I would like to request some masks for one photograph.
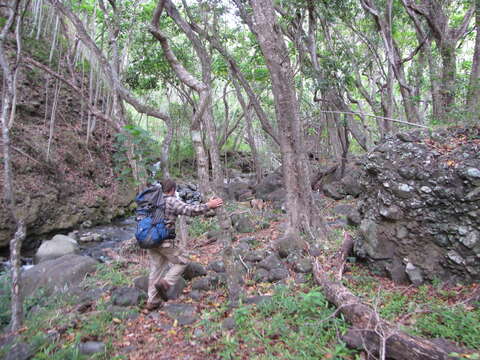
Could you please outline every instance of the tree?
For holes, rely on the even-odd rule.
[[[14,236],[10,243],[10,258],[12,269],[12,312],[11,328],[13,332],[19,330],[23,322],[23,302],[20,291],[21,279],[20,251],[22,243],[26,236],[25,220],[22,216],[22,212],[16,202],[13,173],[11,159],[11,144],[10,131],[15,120],[16,97],[17,87],[17,74],[21,60],[21,29],[23,4],[21,0],[16,0],[5,4],[0,4],[5,6],[8,12],[8,17],[0,33],[0,65],[2,69],[4,84],[1,114],[3,149],[4,187],[3,191],[4,197],[4,201],[15,223],[16,229]],[[16,58],[12,65],[7,53],[6,42],[14,25],[15,27],[16,49]]]
[[[456,82],[457,70],[456,63],[457,59],[456,50],[457,44],[465,34],[475,9],[474,5],[469,7],[458,27],[450,26],[448,17],[443,4],[439,1],[433,1],[423,0],[418,3],[416,3],[411,0],[402,0],[404,6],[425,19],[439,49],[442,61],[442,71],[439,97],[441,102],[439,115],[441,120],[446,121],[455,104],[456,90]]]
[[[253,12],[254,22],[250,25],[257,39],[269,70],[275,104],[275,110],[279,131],[279,138],[282,161],[282,171],[285,185],[288,226],[286,233],[296,239],[300,230],[310,232],[315,229],[319,231],[320,238],[326,238],[327,234],[322,218],[315,209],[310,183],[310,170],[303,146],[303,134],[299,111],[299,105],[295,88],[293,72],[287,48],[274,11],[273,2],[269,0],[251,0],[250,2]],[[236,1],[241,11],[245,11],[240,2]]]
[[[150,32],[160,43],[166,58],[180,80],[187,86],[199,94],[199,103],[193,115],[191,128],[192,140],[196,149],[198,177],[202,184],[202,191],[208,195],[221,191],[219,187],[223,181],[221,169],[221,164],[218,160],[218,148],[214,150],[212,158],[216,160],[212,164],[215,189],[211,187],[208,169],[208,162],[200,131],[201,123],[207,128],[212,147],[217,145],[212,126],[213,121],[210,107],[211,101],[211,64],[209,56],[199,39],[194,33],[192,29],[181,16],[170,0],[159,0],[151,22]],[[164,8],[168,14],[182,30],[192,43],[201,62],[202,72],[202,81],[194,77],[180,62],[170,48],[168,37],[159,29],[159,22]],[[237,303],[240,293],[240,281],[238,267],[233,254],[231,228],[231,223],[225,208],[218,208],[217,213],[222,230],[223,252],[223,259],[227,275],[227,284],[229,291],[229,299],[232,304]]]
[[[480,0],[475,0],[475,28],[476,30],[475,45],[469,84],[466,102],[468,114],[472,121],[478,121],[480,117]]]

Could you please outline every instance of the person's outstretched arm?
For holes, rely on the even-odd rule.
[[[210,209],[214,209],[219,207],[223,205],[223,200],[219,198],[214,198],[210,200],[204,204],[194,205],[190,205],[177,198],[172,196],[166,199],[167,204],[166,209],[166,214],[165,214],[167,218],[172,215],[176,215],[197,216],[204,214]]]

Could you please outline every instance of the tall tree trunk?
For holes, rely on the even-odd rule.
[[[246,126],[247,132],[247,137],[249,145],[251,149],[252,155],[251,153],[253,159],[255,171],[257,184],[261,182],[262,178],[262,170],[259,158],[254,136],[252,130],[252,121],[249,107],[247,105],[241,92],[240,86],[238,84],[236,80],[233,80],[234,87],[236,92],[237,98],[245,115]]]
[[[381,15],[375,4],[374,0],[361,0],[361,5],[373,18],[380,32],[384,44],[385,54],[389,64],[392,68],[394,74],[399,84],[403,102],[406,117],[408,122],[415,123],[419,123],[419,117],[418,110],[413,100],[413,96],[411,88],[408,85],[406,79],[405,72],[399,49],[392,35],[392,14],[393,0],[388,0],[386,6],[384,16]]]
[[[449,25],[449,19],[443,7],[445,3],[438,1],[422,0],[418,2],[411,0],[402,0],[403,4],[410,16],[414,21],[417,14],[421,16],[426,20],[433,37],[435,40],[441,56],[442,62],[441,79],[439,96],[440,100],[438,117],[442,121],[446,122],[450,120],[449,115],[455,104],[456,80],[456,47],[459,40],[463,37],[467,30],[468,25],[475,10],[475,5],[472,5],[465,14],[460,25],[454,28]],[[417,31],[421,26],[416,25]]]
[[[325,239],[327,235],[323,219],[315,209],[310,183],[310,171],[303,146],[303,137],[299,111],[299,105],[295,90],[295,85],[293,77],[293,72],[289,57],[284,57],[288,52],[281,30],[276,18],[272,0],[249,0],[253,10],[255,34],[269,69],[275,103],[275,111],[278,124],[283,176],[286,190],[286,201],[288,225],[287,234],[296,237],[301,229],[309,232],[313,229],[318,229],[320,239]]]
[[[475,0],[476,5],[475,14],[475,20],[476,32],[475,45],[472,63],[472,67],[469,84],[466,104],[467,106],[468,117],[472,123],[477,122],[480,118],[480,0]]]
[[[21,25],[22,21],[21,14],[22,11],[21,0],[16,0],[7,5],[8,16],[0,33],[0,65],[2,69],[4,82],[3,97],[1,112],[0,114],[2,127],[4,182],[3,195],[4,201],[16,226],[15,234],[10,243],[10,259],[12,267],[11,326],[12,331],[18,331],[21,327],[23,323],[23,301],[20,290],[21,284],[20,251],[22,243],[26,235],[26,230],[24,220],[18,211],[16,202],[12,167],[10,130],[14,121],[16,103],[15,103],[17,87],[16,81],[17,77],[16,75],[21,59]],[[17,46],[17,50],[16,62],[12,67],[6,54],[5,43],[14,23],[17,25],[15,31]]]
[[[199,179],[208,197],[221,189],[212,189],[209,179],[207,159],[201,136],[201,125],[205,123],[212,147],[217,146],[213,153],[213,181],[218,187],[223,181],[216,138],[213,128],[213,121],[210,104],[211,88],[211,78],[210,59],[200,40],[194,33],[192,29],[180,15],[171,0],[160,0],[154,13],[150,29],[151,33],[161,44],[165,57],[176,74],[184,84],[199,94],[199,106],[193,117],[191,129],[192,133],[192,140],[197,153],[197,166]],[[167,37],[159,29],[159,20],[164,8],[193,44],[196,52],[202,63],[202,82],[195,78],[178,60],[169,45]],[[227,277],[227,284],[229,292],[229,300],[233,305],[237,303],[240,293],[240,278],[237,264],[234,257],[232,245],[232,235],[231,222],[225,209],[221,206],[217,211],[220,226],[222,230],[223,256]]]
[[[174,129],[173,124],[169,124],[171,125],[167,127],[167,130],[164,138],[162,143],[161,160],[161,164],[162,176],[165,178],[170,178],[169,167],[169,156],[170,150],[169,152],[170,147],[173,137],[174,133]]]

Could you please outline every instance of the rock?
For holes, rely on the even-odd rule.
[[[345,198],[346,195],[344,191],[343,186],[340,182],[333,182],[323,186],[323,193],[327,196],[336,200],[340,200]]]
[[[405,284],[409,282],[409,277],[407,277],[407,275],[405,267],[403,263],[398,259],[394,259],[390,264],[386,266],[386,269],[391,279],[395,282],[401,284]],[[416,274],[412,271],[412,278],[416,279],[417,278]]]
[[[214,261],[208,265],[208,269],[212,270],[218,273],[224,273],[225,271],[225,266],[223,262],[224,261]]]
[[[476,201],[480,200],[480,187],[476,187],[476,188],[468,193],[465,197],[466,200],[469,201]]]
[[[283,268],[276,268],[269,271],[268,278],[270,282],[274,282],[279,281],[285,279],[289,276],[289,273],[287,269]]]
[[[192,284],[192,290],[194,290],[207,291],[211,289],[213,285],[212,282],[212,278],[210,277],[202,277],[204,278],[196,279]]]
[[[244,237],[239,239],[239,242],[243,242],[246,243],[251,246],[255,244],[257,240],[256,239],[255,237],[250,236],[248,237]]]
[[[183,277],[187,280],[191,280],[197,277],[207,275],[207,272],[203,266],[199,263],[194,262],[190,262],[185,270],[183,274]]]
[[[364,190],[364,188],[360,182],[361,176],[361,171],[357,168],[353,169],[349,169],[351,170],[341,179],[341,183],[344,194],[351,195],[354,197],[358,197]]]
[[[178,321],[178,325],[183,326],[192,324],[198,320],[197,311],[195,305],[185,304],[166,304],[163,309],[169,317],[173,319]]]
[[[294,263],[294,268],[296,272],[305,273],[305,274],[310,273],[312,272],[313,268],[313,267],[310,260],[305,258],[303,258]]]
[[[200,301],[202,299],[202,295],[200,291],[196,290],[194,290],[190,292],[190,296],[193,300],[197,301]]]
[[[265,270],[267,269],[259,268],[261,269],[256,270],[253,275],[252,278],[256,283],[260,283],[267,282],[269,279],[269,271]]]
[[[230,183],[227,187],[227,191],[228,199],[239,201],[244,201],[248,199],[249,197],[253,197],[253,193],[252,189],[248,183],[238,182],[234,182],[236,183]]]
[[[248,261],[253,263],[262,261],[265,257],[266,255],[265,251],[261,250],[253,250],[255,251],[250,251],[245,254],[245,256],[244,260]]]
[[[207,239],[210,240],[218,240],[221,236],[221,232],[219,231],[208,231],[206,234]]]
[[[304,284],[308,282],[308,278],[307,278],[306,274],[302,273],[296,273],[294,279],[296,284]]]
[[[379,212],[384,218],[391,220],[399,220],[403,218],[403,213],[401,209],[396,205],[391,205],[393,206],[386,207],[382,207]]]
[[[393,192],[399,197],[403,199],[407,199],[412,197],[413,195],[414,197],[414,188],[408,184],[400,183],[394,189],[393,187]]]
[[[258,305],[267,302],[271,301],[271,296],[261,295],[257,295],[259,296],[255,296],[247,298],[243,301],[245,303],[243,304],[252,305]]]
[[[76,241],[64,235],[55,235],[51,240],[45,241],[40,246],[35,255],[34,260],[35,263],[40,263],[47,260],[51,260],[69,254],[75,253],[78,249],[78,245]]]
[[[84,278],[86,274],[94,272],[98,263],[92,258],[78,255],[66,255],[56,259],[45,261],[26,270],[22,274],[22,292],[23,296],[31,296],[37,289],[42,288],[49,294],[55,293],[61,291],[65,291],[79,284]]]
[[[264,200],[268,200],[267,195],[283,187],[283,179],[282,174],[280,168],[276,171],[266,176],[262,181],[262,182],[255,186],[255,194],[257,198]],[[283,196],[285,196],[285,192],[283,190]]]
[[[406,266],[405,271],[407,274],[411,282],[416,286],[417,286],[421,285],[424,281],[421,271],[421,270],[409,262]]]
[[[269,271],[275,268],[279,268],[283,267],[283,263],[282,262],[275,254],[272,254],[260,262],[257,266],[266,270]]]
[[[286,194],[284,189],[282,188],[280,188],[266,195],[264,195],[262,199],[274,203],[274,207],[276,203],[278,208],[278,205],[284,202]]]
[[[79,242],[82,243],[95,242],[99,242],[105,239],[103,235],[102,234],[94,233],[87,233],[89,234],[85,234],[79,237]]]
[[[174,300],[179,298],[182,294],[186,286],[186,284],[185,280],[181,277],[167,292],[167,296],[169,300]]]
[[[112,296],[112,301],[114,305],[121,306],[134,306],[139,305],[141,301],[145,299],[145,294],[138,289],[133,287],[123,287],[113,291]]]
[[[360,230],[354,246],[355,255],[365,261],[371,269],[388,275],[397,282],[404,282],[412,277],[418,283],[436,278],[443,281],[468,283],[480,281],[480,260],[480,152],[480,145],[474,139],[480,135],[480,130],[476,127],[444,129],[430,133],[418,130],[413,136],[419,140],[406,142],[395,136],[389,137],[362,159],[364,174],[358,177],[363,189],[357,207],[358,214],[348,217],[349,224],[360,223]],[[439,152],[432,141],[452,146],[448,152]],[[410,274],[405,273],[405,267],[408,262],[416,265],[408,267]],[[467,139],[460,143],[458,138]]]
[[[134,285],[136,288],[145,292],[148,292],[148,276],[140,276],[142,277],[138,277],[133,280],[134,284]]]
[[[286,232],[274,242],[274,247],[281,258],[284,258],[293,253],[301,250],[301,244],[299,240],[298,235],[290,232]]]
[[[353,209],[348,213],[347,218],[347,224],[352,226],[356,226],[360,225],[361,221],[361,216],[358,210],[357,209]]]
[[[244,254],[249,251],[250,251],[250,245],[248,243],[244,242],[240,242],[235,249],[236,249],[239,254]]]
[[[468,177],[475,178],[475,179],[479,179],[480,177],[480,170],[476,168],[468,168],[466,173]]]
[[[232,216],[232,222],[235,229],[238,233],[247,233],[254,232],[255,230],[254,226],[251,220],[246,216],[242,214],[237,214]]]
[[[79,346],[79,350],[80,354],[85,355],[91,355],[102,352],[105,352],[106,348],[106,345],[102,342],[90,341],[86,341],[88,342],[80,343]]]
[[[480,237],[480,233],[477,231],[476,230],[469,232],[461,241],[467,248],[471,249],[475,248],[476,245],[479,244]]]

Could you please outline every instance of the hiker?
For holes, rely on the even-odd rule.
[[[157,308],[162,304],[161,300],[168,301],[167,293],[171,286],[175,284],[183,273],[189,261],[186,249],[179,248],[174,238],[165,240],[159,247],[148,249],[150,261],[150,269],[148,289],[148,298],[146,306],[146,310],[153,310]],[[174,230],[176,221],[178,215],[195,216],[203,215],[210,209],[215,209],[223,205],[223,200],[220,198],[213,198],[204,204],[196,205],[190,205],[175,197],[176,184],[172,179],[167,179],[161,182],[165,203],[165,224],[168,229]],[[169,262],[173,266],[161,277]]]

